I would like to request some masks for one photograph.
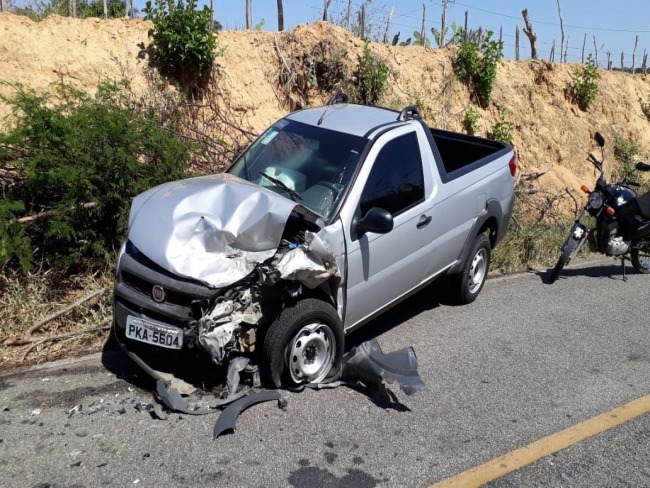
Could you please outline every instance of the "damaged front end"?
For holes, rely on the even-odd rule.
[[[176,364],[168,358],[190,353],[206,356],[217,366],[227,366],[235,357],[256,357],[266,328],[287,304],[299,300],[302,296],[318,294],[336,306],[340,275],[337,258],[326,243],[329,236],[321,231],[317,217],[304,208],[273,192],[230,175],[225,174],[174,182],[153,189],[134,199],[130,220],[130,233],[119,257],[114,296],[114,322],[116,337],[125,348],[139,357],[159,356],[164,352],[167,359],[160,361],[173,368]],[[338,259],[343,260],[344,252],[339,252]]]

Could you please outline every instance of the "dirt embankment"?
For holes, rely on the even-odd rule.
[[[600,70],[598,96],[589,111],[582,111],[568,100],[566,93],[572,74],[580,65],[525,61],[500,61],[492,105],[486,110],[479,109],[481,127],[484,134],[498,119],[500,108],[505,107],[514,126],[514,144],[523,168],[528,171],[554,168],[538,181],[542,186],[576,188],[583,182],[592,183],[594,173],[584,157],[595,148],[590,138],[599,129],[609,141],[607,157],[613,163],[612,146],[614,132],[641,143],[645,157],[650,151],[650,123],[642,111],[642,103],[650,100],[650,77]],[[62,79],[91,93],[102,78],[128,78],[136,93],[147,90],[147,31],[152,25],[145,21],[120,19],[109,20],[51,17],[39,23],[6,13],[0,15],[0,79],[10,83],[19,83],[41,90]],[[250,31],[220,32],[219,44],[225,51],[218,59],[220,91],[230,100],[232,108],[255,133],[290,110],[285,88],[279,81],[282,67],[309,66],[316,52],[326,44],[329,54],[340,55],[351,73],[363,48],[363,42],[343,29],[324,23],[298,26],[290,32],[280,33]],[[393,47],[373,43],[370,48],[390,66],[389,86],[382,103],[397,108],[418,102],[429,125],[460,131],[469,91],[453,76],[452,63],[455,49],[434,50],[417,47]],[[330,95],[308,86],[299,96],[309,104],[319,104]],[[8,86],[1,86],[0,93],[7,93]],[[8,108],[0,106],[0,115]]]

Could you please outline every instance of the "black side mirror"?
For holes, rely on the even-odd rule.
[[[391,213],[384,209],[377,207],[371,207],[362,219],[358,221],[357,228],[357,235],[360,236],[368,232],[383,234],[390,232],[393,228],[394,222]]]
[[[598,132],[596,132],[594,138],[594,139],[601,148],[603,148],[605,144],[605,140],[603,136]]]
[[[645,172],[650,171],[650,164],[643,162],[638,162],[636,165],[636,169],[640,171]]]

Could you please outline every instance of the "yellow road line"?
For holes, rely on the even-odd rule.
[[[650,412],[650,394],[602,414],[577,424],[492,460],[434,484],[430,488],[461,487],[477,487],[506,475],[538,460],[571,446],[588,438],[606,431],[636,417]]]

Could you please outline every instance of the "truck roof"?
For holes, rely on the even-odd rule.
[[[363,137],[368,136],[370,132],[379,127],[393,122],[397,123],[400,112],[380,107],[347,103],[335,103],[330,105],[302,110],[288,115],[286,119],[331,130]],[[318,123],[322,116],[322,122]]]

